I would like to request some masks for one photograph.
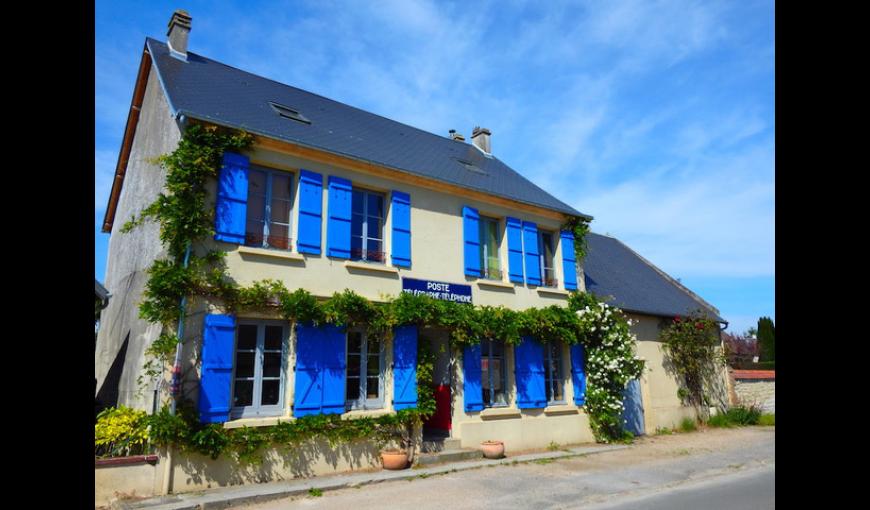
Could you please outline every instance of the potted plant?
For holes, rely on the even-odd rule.
[[[491,459],[498,459],[504,457],[504,444],[502,441],[494,440],[486,440],[481,443],[482,450],[485,457]]]
[[[415,414],[409,414],[401,417],[396,415],[394,422],[387,428],[383,441],[389,445],[381,450],[383,468],[395,470],[408,468],[409,464],[414,462],[416,451],[415,435],[420,435],[422,428],[421,417]]]
[[[380,451],[380,453],[384,469],[397,470],[405,469],[408,465],[408,454],[405,450],[397,448],[387,448]]]

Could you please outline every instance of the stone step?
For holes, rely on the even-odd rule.
[[[480,450],[462,449],[452,449],[450,450],[443,450],[436,453],[424,453],[419,455],[418,462],[421,465],[428,465],[446,462],[452,462],[477,459],[483,458],[483,454]]]
[[[421,446],[421,450],[426,453],[434,453],[446,450],[455,450],[460,448],[461,439],[452,438],[424,438]]]

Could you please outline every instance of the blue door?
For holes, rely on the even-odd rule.
[[[633,379],[627,386],[624,391],[623,396],[624,410],[622,415],[626,430],[637,436],[645,434],[644,423],[644,414],[639,379]]]

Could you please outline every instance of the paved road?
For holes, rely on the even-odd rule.
[[[716,429],[686,434],[646,437],[631,449],[545,462],[500,466],[447,474],[409,481],[397,481],[327,492],[319,497],[306,496],[279,500],[242,507],[251,510],[283,510],[299,508],[351,508],[358,510],[388,506],[418,510],[458,510],[486,508],[524,508],[679,509],[683,508],[734,509],[774,508],[775,428],[754,427],[728,430]]]

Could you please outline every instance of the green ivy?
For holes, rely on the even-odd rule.
[[[589,220],[576,216],[572,216],[566,223],[562,225],[561,229],[573,232],[574,236],[574,244],[575,258],[578,263],[584,259],[588,252],[587,235],[590,231]]]
[[[698,408],[707,406],[709,402],[704,392],[704,381],[716,376],[720,368],[726,364],[725,354],[718,349],[720,344],[718,323],[699,310],[686,317],[675,317],[663,330],[661,334],[662,345],[665,355],[665,363],[671,366],[681,378],[684,386],[678,394],[682,400]]]

